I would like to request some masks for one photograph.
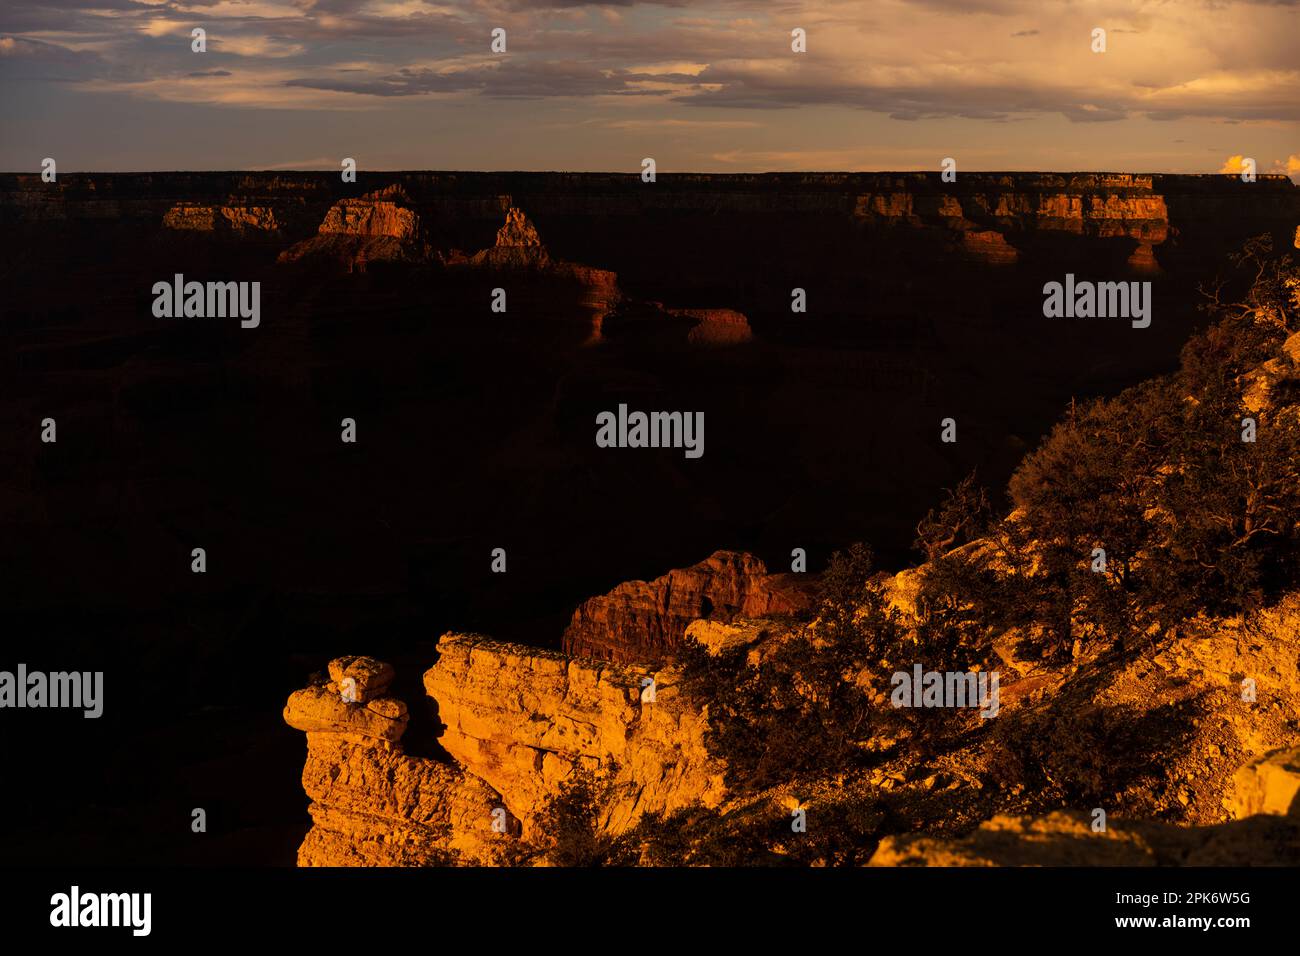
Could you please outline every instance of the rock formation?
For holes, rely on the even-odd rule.
[[[495,837],[493,811],[503,806],[500,796],[479,778],[450,765],[405,755],[399,742],[407,726],[407,707],[402,701],[382,696],[393,671],[386,665],[367,658],[343,658],[330,663],[331,680],[292,693],[283,713],[287,724],[307,733],[307,756],[302,776],[313,824],[298,853],[299,866],[416,866],[440,863],[488,861]]]
[[[1059,811],[1040,817],[996,816],[965,837],[949,840],[913,835],[886,837],[870,861],[871,866],[1022,866],[1026,865],[1081,866],[1247,866],[1300,864],[1300,747],[1277,750],[1254,760],[1237,771],[1224,802],[1232,820],[1217,825],[1188,827],[1154,821],[1107,819],[1104,829],[1095,827],[1089,814]]]
[[[1111,821],[1103,831],[1094,831],[1088,814],[1059,811],[1040,817],[995,816],[967,837],[949,840],[915,836],[887,837],[870,860],[870,866],[1293,866],[1300,864],[1300,820],[1265,816],[1207,827],[1187,827],[1153,821]]]
[[[669,308],[659,301],[634,301],[625,298],[614,312],[606,315],[601,328],[601,338],[612,342],[629,343],[640,351],[665,351],[704,347],[722,347],[742,345],[754,339],[748,319],[743,313],[730,309]]]
[[[605,316],[617,306],[622,296],[615,273],[580,264],[553,259],[547,251],[534,225],[520,208],[510,205],[506,211],[505,223],[497,230],[494,245],[475,254],[466,261],[454,256],[449,264],[463,268],[482,269],[503,273],[501,285],[514,300],[524,302],[529,312],[551,317],[557,297],[561,301],[572,299],[588,331],[584,341],[589,343],[599,341]]]
[[[241,234],[249,232],[279,233],[282,227],[272,206],[262,205],[224,205],[218,206],[195,203],[178,203],[169,209],[163,219],[164,227],[172,230]]]
[[[623,662],[657,662],[681,645],[688,624],[700,618],[725,622],[736,616],[755,617],[806,610],[810,602],[808,586],[797,575],[768,573],[764,563],[752,555],[720,550],[692,567],[673,570],[655,580],[625,582],[605,595],[589,599],[576,610],[563,638],[563,651],[574,656],[588,656]]]
[[[409,203],[409,198],[400,187],[389,187],[356,199],[343,200],[333,205],[327,213],[318,230],[320,235],[342,235],[372,237],[387,237],[402,240],[416,239],[419,231],[419,217],[410,209],[400,204]]]
[[[752,334],[748,320],[742,313],[729,309],[671,309],[672,314],[682,316],[695,320],[696,324],[688,334],[688,342],[693,345],[718,346],[738,345],[751,341]]]
[[[445,634],[438,643],[438,661],[424,674],[424,685],[446,727],[438,741],[459,765],[500,792],[512,814],[523,821],[526,836],[536,813],[576,768],[610,776],[615,797],[603,810],[601,825],[610,833],[620,833],[646,812],[667,812],[696,803],[715,805],[722,797],[721,766],[707,754],[703,742],[705,722],[697,706],[679,696],[675,671],[604,663],[500,642],[474,635]]]
[[[1027,189],[1019,177],[989,175],[941,194],[917,190],[913,183],[901,179],[888,189],[857,196],[854,217],[863,223],[944,232],[951,238],[953,247],[965,258],[991,265],[1011,265],[1019,260],[1016,244],[1008,236],[1023,236],[1022,242],[1029,243],[1031,234],[1054,232],[1089,238],[1133,240],[1135,249],[1129,259],[1132,269],[1151,272],[1157,269],[1152,247],[1167,240],[1170,215],[1163,196],[1152,193],[1153,177],[1118,175],[1040,177]]]
[[[447,633],[422,683],[436,710],[446,762],[410,757],[401,752],[408,708],[386,694],[392,668],[367,658],[341,658],[329,663],[330,680],[292,693],[285,709],[285,721],[308,734],[303,779],[314,825],[299,851],[299,865],[417,865],[497,863],[510,858],[510,848],[540,837],[537,817],[575,772],[587,771],[603,784],[598,829],[609,837],[625,833],[642,818],[696,807],[719,815],[715,820],[768,818],[792,799],[786,786],[752,795],[732,795],[724,782],[725,766],[707,745],[708,705],[681,692],[678,665],[658,669],[582,659],[467,634]],[[919,764],[892,740],[876,741],[882,759],[858,780],[803,781],[798,799],[813,819],[847,796],[892,802],[895,814],[949,799],[942,832],[886,836],[870,858],[873,866],[956,865],[1294,865],[1300,861],[1300,752],[1286,718],[1300,702],[1293,638],[1300,608],[1300,597],[1243,621],[1217,622],[1150,661],[1141,658],[1092,671],[1086,694],[1100,707],[1155,714],[1177,696],[1208,699],[1207,715],[1182,727],[1192,735],[1173,748],[1161,737],[1149,741],[1164,754],[1164,783],[1152,794],[1150,782],[1117,782],[1104,829],[1095,829],[1091,808],[1081,807],[1036,814],[1013,811],[1035,797],[1009,788],[981,743],[947,755],[936,765]],[[1040,712],[1081,712],[1066,669],[1046,674],[1005,671],[1001,722]],[[747,646],[749,663],[758,666],[794,632],[780,620],[737,619],[729,623],[697,619],[687,633],[712,654]],[[1238,702],[1237,679],[1242,672],[1258,678],[1259,703]],[[960,821],[978,806],[997,811],[963,835]],[[1149,809],[1138,817],[1124,809],[1134,799]],[[1153,819],[1152,805],[1180,822]],[[769,852],[756,835],[755,860]]]
[[[302,777],[313,825],[298,853],[301,866],[411,866],[494,862],[512,840],[534,836],[534,818],[576,770],[592,771],[612,794],[601,808],[600,827],[609,834],[622,833],[647,813],[662,813],[697,804],[716,806],[723,798],[722,766],[707,754],[702,740],[706,722],[697,708],[678,695],[675,671],[622,667],[494,641],[476,635],[446,634],[437,643],[438,662],[424,674],[424,684],[445,727],[439,739],[453,763],[405,756],[399,742],[408,722],[406,705],[383,695],[383,684],[355,679],[393,673],[386,664],[367,658],[341,658],[330,663],[331,680],[292,693],[283,713],[287,724],[307,733],[308,752]]]
[[[409,206],[410,199],[398,184],[356,198],[340,200],[329,208],[318,228],[316,236],[298,243],[280,254],[278,261],[285,263],[316,259],[338,262],[349,272],[363,272],[370,262],[395,261],[418,262],[428,258],[432,251],[421,239],[420,217]]]
[[[485,265],[501,268],[544,268],[550,264],[550,258],[533,224],[520,209],[512,206],[506,211],[506,220],[497,233],[494,246],[475,254],[471,261],[476,265]]]
[[[1217,258],[1225,247],[1215,234],[1228,226],[1227,249],[1249,235],[1272,229],[1291,243],[1300,206],[1300,191],[1284,176],[1263,176],[1248,185],[1234,177],[1118,174],[964,173],[952,184],[930,174],[665,175],[658,190],[637,189],[637,176],[544,174],[389,173],[385,189],[399,189],[410,199],[393,202],[421,219],[432,247],[478,249],[498,226],[503,196],[554,231],[546,240],[572,260],[592,261],[568,247],[621,250],[613,260],[601,258],[600,265],[620,271],[638,254],[648,266],[664,260],[666,250],[637,243],[650,216],[659,217],[675,235],[679,252],[728,235],[741,258],[724,266],[735,274],[752,246],[781,249],[781,233],[797,221],[839,244],[844,223],[865,233],[882,232],[890,245],[913,236],[925,247],[994,264],[1009,263],[1023,247],[1062,240],[1073,258],[1082,250],[1115,247],[1107,266],[1129,262],[1136,271],[1164,268],[1170,235],[1178,234],[1177,258],[1200,250]],[[351,194],[335,173],[68,174],[53,185],[23,174],[0,177],[0,219],[9,222],[140,221],[171,229],[212,232],[264,230],[272,218],[294,240],[301,224],[309,230],[336,218],[345,231],[380,229],[391,238],[411,224],[386,221],[386,212]],[[509,235],[497,246],[526,248]],[[728,249],[715,249],[715,258],[727,261]],[[598,218],[601,239],[589,241]],[[844,250],[846,267],[854,261],[852,250]]]

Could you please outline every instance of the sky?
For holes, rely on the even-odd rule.
[[[654,157],[658,172],[938,170],[947,156],[962,170],[1054,170],[1205,173],[1236,170],[1250,156],[1260,173],[1283,172],[1300,181],[1300,0],[610,0],[463,0],[4,0],[0,5],[0,170],[39,172],[43,157],[55,157],[59,171],[338,169],[346,156],[365,169],[640,171],[643,158]],[[193,50],[195,27],[206,31],[204,52]],[[505,52],[491,49],[496,29],[505,30]],[[806,52],[793,51],[795,29],[804,31]],[[1105,31],[1105,52],[1094,52],[1097,28]]]

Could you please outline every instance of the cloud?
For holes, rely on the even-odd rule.
[[[100,58],[95,52],[75,50],[59,44],[20,36],[0,36],[0,78],[7,80],[63,81],[83,79],[101,73],[103,66]]]
[[[536,101],[539,109],[571,110],[574,100],[656,105],[664,112],[651,121],[703,122],[682,115],[685,107],[731,113],[731,122],[751,122],[739,114],[819,108],[860,111],[903,122],[1068,123],[1100,129],[1134,120],[1277,124],[1300,122],[1300,67],[1294,54],[1300,11],[1295,2],[1236,0],[1098,0],[1084,7],[1069,0],[763,0],[303,0],[6,0],[0,12],[0,67],[6,78],[76,82],[80,93],[113,92],[143,99],[211,103],[242,109],[394,108],[423,98],[471,103],[481,99]],[[509,54],[494,57],[489,50],[490,30],[498,25],[509,31]],[[1112,34],[1107,54],[1091,53],[1090,32],[1098,24]],[[198,24],[208,31],[208,53],[191,53],[188,32]],[[789,30],[796,24],[808,30],[808,53],[792,53]]]
[[[340,161],[338,157],[318,157],[311,159],[269,164],[253,165],[246,167],[248,171],[308,170],[336,170],[340,168]]]
[[[289,86],[369,96],[394,97],[472,92],[495,97],[526,99],[554,97],[572,97],[654,95],[653,91],[637,87],[639,82],[650,79],[662,84],[673,85],[671,76],[620,73],[577,61],[553,62],[504,61],[446,68],[406,68],[378,78],[356,79],[345,77],[299,78],[288,81]],[[694,83],[694,77],[684,76],[681,81]]]
[[[1290,154],[1285,161],[1275,160],[1271,168],[1271,172],[1283,174],[1288,176],[1299,185],[1300,183],[1300,154]]]
[[[610,129],[639,130],[643,129],[726,130],[763,128],[764,124],[753,121],[727,120],[642,119],[626,119],[628,120],[602,121],[601,126]]]

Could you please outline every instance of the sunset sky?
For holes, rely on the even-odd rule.
[[[655,157],[659,171],[935,170],[944,156],[956,157],[959,170],[1092,170],[1218,172],[1243,155],[1255,158],[1260,172],[1300,173],[1300,4],[1283,0],[1060,2],[1056,0],[791,0],[677,0],[586,3],[581,0],[469,0],[460,4],[411,0],[4,0],[0,10],[0,170],[38,172],[43,156],[55,157],[59,170],[276,169],[336,168],[345,156],[370,169],[604,170],[639,172],[642,157]],[[507,53],[494,55],[489,48],[493,27],[507,30]],[[191,52],[192,28],[207,30],[208,52]],[[807,53],[791,52],[791,29],[807,31]],[[1107,29],[1107,52],[1091,52],[1093,28]]]

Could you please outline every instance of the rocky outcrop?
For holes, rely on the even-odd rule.
[[[947,840],[913,835],[886,837],[867,864],[874,867],[917,866],[1291,866],[1300,864],[1300,819],[1263,816],[1207,827],[1185,827],[1153,821],[1109,821],[1103,830],[1094,830],[1088,814],[1060,811],[1041,817],[995,816],[965,838]]]
[[[1300,747],[1290,747],[1274,751],[1252,761],[1238,770],[1234,777],[1232,792],[1224,799],[1224,806],[1234,819],[1243,819],[1260,814],[1284,815],[1300,820]]]
[[[991,265],[1014,265],[1019,257],[1016,249],[1007,242],[1003,234],[995,230],[976,230],[960,231],[959,243],[962,254],[969,259]]]
[[[409,203],[409,199],[400,187],[391,187],[356,199],[346,199],[334,204],[327,213],[318,230],[320,235],[342,235],[368,237],[387,237],[400,240],[411,240],[417,237],[420,225],[419,218],[413,210],[400,204]]]
[[[545,225],[552,250],[589,249],[593,223],[600,223],[600,248],[612,253],[598,260],[570,251],[567,256],[623,272],[695,251],[725,234],[741,256],[727,263],[727,248],[717,250],[715,269],[746,264],[752,246],[781,248],[794,223],[840,243],[846,222],[862,233],[884,231],[887,244],[894,245],[906,234],[925,237],[924,248],[1000,263],[1046,236],[1077,266],[1080,251],[1112,246],[1119,256],[1103,256],[1107,269],[1128,262],[1140,272],[1167,257],[1209,263],[1250,235],[1274,230],[1280,241],[1293,242],[1300,192],[1285,176],[1264,176],[1246,185],[1235,177],[1131,174],[961,173],[954,183],[924,173],[664,175],[655,190],[642,189],[637,175],[533,173],[427,173],[368,174],[368,179],[401,189],[410,201],[398,203],[423,217],[427,240],[438,249],[480,249],[505,196]],[[65,174],[55,183],[44,183],[38,174],[0,175],[0,222],[136,221],[159,224],[177,207],[170,226],[221,232],[220,209],[271,209],[278,222],[298,221],[303,211],[329,208],[345,225],[349,215],[374,220],[364,228],[401,229],[377,210],[365,211],[336,173],[285,172],[226,174]],[[648,224],[652,228],[675,242],[644,241]],[[700,285],[720,286],[717,275],[699,278]],[[859,253],[845,248],[845,265]],[[1061,246],[1056,239],[1082,240]]]
[[[494,246],[475,254],[471,260],[474,265],[501,268],[544,268],[551,264],[551,260],[533,224],[520,209],[512,206],[506,211],[506,220],[497,233]]]
[[[1293,396],[1300,390],[1300,333],[1296,333],[1287,338],[1278,354],[1247,374],[1243,382],[1243,404],[1251,413],[1265,413],[1277,410],[1278,403],[1276,395],[1288,389]],[[1300,289],[1295,290],[1297,302],[1300,303]]]
[[[639,350],[665,351],[742,345],[753,340],[753,335],[748,319],[743,313],[729,309],[670,308],[658,301],[639,301],[623,300],[614,312],[606,315],[600,331],[602,339],[613,342],[632,343]]]
[[[1113,819],[1102,821],[1087,813],[1059,811],[1040,817],[998,815],[979,826],[973,833],[955,840],[912,835],[885,838],[869,862],[873,866],[1152,866],[1156,865],[1207,866],[1297,865],[1300,861],[1300,748],[1292,747],[1262,756],[1239,769],[1223,802],[1233,819],[1217,825],[1190,827],[1159,822]]]
[[[587,341],[589,345],[600,340],[604,319],[623,297],[615,272],[573,263],[562,262],[552,265],[553,275],[566,281],[577,289],[578,304],[584,311],[590,324],[591,333]]]
[[[730,622],[700,619],[689,624],[685,633],[686,639],[699,645],[713,657],[734,651],[740,648],[760,645],[771,635],[771,629],[761,621],[737,618]],[[759,657],[751,654],[750,663],[756,663]]]
[[[424,675],[424,688],[437,703],[438,717],[446,726],[438,742],[465,769],[498,790],[528,836],[535,815],[575,770],[586,770],[607,778],[613,795],[602,811],[601,825],[607,832],[620,833],[646,813],[668,812],[698,802],[713,806],[723,798],[722,767],[707,754],[703,741],[705,722],[699,711],[679,695],[675,671],[614,665],[495,641],[476,635],[446,634],[439,641],[437,662]]]
[[[301,865],[414,865],[509,862],[514,851],[545,843],[541,813],[578,772],[598,781],[598,833],[624,835],[646,815],[661,817],[692,807],[743,827],[765,803],[791,796],[785,784],[760,794],[728,792],[723,761],[710,751],[708,701],[682,692],[680,669],[577,658],[469,634],[447,633],[438,641],[436,662],[423,674],[423,688],[434,703],[444,761],[411,758],[400,749],[408,708],[387,695],[393,669],[369,658],[336,658],[325,680],[291,694],[284,719],[307,734],[308,752],[303,778],[314,826],[298,852]],[[1153,656],[1119,660],[1094,656],[1046,669],[1006,668],[997,723],[1069,716],[1094,732],[1088,713],[1121,715],[1161,757],[1157,778],[1115,772],[1102,828],[1089,808],[1054,810],[1020,785],[1010,786],[995,737],[920,761],[889,734],[864,742],[879,760],[856,777],[846,772],[798,784],[811,814],[830,813],[837,800],[889,801],[898,813],[940,814],[914,832],[886,836],[869,860],[873,866],[1132,865],[1293,865],[1300,862],[1300,755],[1290,718],[1300,701],[1294,646],[1300,595],[1243,619],[1206,621]],[[798,631],[786,621],[735,616],[729,621],[696,619],[685,634],[713,655],[744,648],[748,665],[760,667]],[[728,564],[761,580],[754,558],[722,551],[711,568],[725,580]],[[1179,701],[1205,704],[1170,722]],[[1255,697],[1242,699],[1242,674],[1252,678]],[[755,860],[772,850],[756,833]],[[1086,681],[1071,678],[1079,665],[1089,668]],[[713,592],[739,594],[733,583]]]
[[[447,764],[405,755],[398,750],[329,733],[309,733],[307,758],[302,777],[313,825],[298,850],[298,866],[415,866],[493,862],[493,848],[512,838],[509,832],[497,833],[492,827],[497,820],[509,822],[500,797],[480,779]]]
[[[600,830],[613,836],[625,831],[647,813],[668,813],[689,805],[715,806],[724,798],[723,766],[705,751],[703,714],[678,693],[676,673],[578,659],[476,636],[450,633],[439,639],[437,662],[423,676],[443,727],[439,739],[451,762],[407,756],[399,744],[408,720],[404,703],[382,695],[393,669],[369,658],[341,658],[329,663],[330,680],[292,693],[283,713],[286,723],[307,733],[308,751],[302,777],[313,825],[297,853],[300,866],[412,866],[498,862],[515,840],[536,838],[536,816],[575,772],[586,771],[601,784]]]
[[[1129,269],[1136,273],[1151,275],[1159,274],[1162,270],[1156,258],[1152,242],[1139,242],[1130,254],[1126,262]]]
[[[899,179],[892,188],[857,196],[853,216],[862,224],[947,233],[950,245],[962,258],[989,265],[1012,265],[1019,261],[1018,243],[1029,243],[1029,234],[1056,233],[1098,240],[1132,239],[1134,247],[1126,262],[1133,271],[1158,272],[1153,247],[1166,241],[1169,233],[1169,212],[1163,196],[1154,193],[1152,176],[1117,175],[1034,177],[984,175],[949,185],[939,194],[917,189],[915,183]]]
[[[690,345],[715,346],[727,346],[743,344],[752,340],[752,333],[747,317],[742,313],[729,309],[669,309],[670,314],[692,319],[695,323],[688,333],[687,340]]]
[[[405,703],[383,695],[393,670],[382,662],[356,657],[336,659],[330,665],[331,680],[292,693],[284,710],[284,721],[307,735],[307,755],[302,777],[313,825],[298,852],[299,866],[416,866],[456,862],[486,862],[507,834],[494,829],[494,823],[505,818],[501,797],[481,779],[454,766],[404,754],[399,743],[409,720]]]
[[[497,232],[494,245],[465,259],[453,255],[448,264],[475,269],[485,269],[503,273],[500,287],[506,290],[511,300],[524,303],[529,314],[559,318],[553,313],[555,302],[571,300],[587,329],[584,341],[590,343],[600,340],[604,319],[623,299],[615,273],[585,265],[553,259],[549,254],[534,225],[520,208],[510,205],[506,212],[505,221]]]
[[[576,610],[563,638],[564,651],[575,656],[588,656],[623,662],[657,662],[681,645],[688,625],[699,618],[726,622],[737,616],[756,617],[806,610],[811,600],[808,582],[796,575],[770,575],[762,561],[749,554],[720,550],[694,566],[671,571],[651,581],[632,581],[621,584],[605,595],[589,599]]]
[[[274,208],[268,205],[211,205],[196,203],[178,203],[170,208],[162,219],[164,227],[171,230],[216,233],[229,233],[240,235],[247,233],[279,233],[282,227]]]
[[[421,262],[430,258],[431,250],[421,239],[420,217],[409,206],[409,198],[400,186],[395,185],[355,198],[343,199],[331,206],[318,228],[316,236],[298,243],[280,254],[278,261],[284,263],[317,260],[339,263],[347,272],[365,272],[369,263],[388,261]]]

